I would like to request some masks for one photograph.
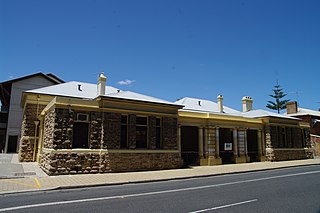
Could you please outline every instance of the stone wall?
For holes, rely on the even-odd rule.
[[[120,148],[121,128],[121,114],[119,113],[103,113],[104,119],[103,117],[104,136],[104,143],[103,147],[107,149],[118,149]]]
[[[90,139],[89,148],[92,149],[99,149],[101,148],[101,144],[102,136],[104,133],[102,126],[102,113],[100,112],[91,112],[90,131]]]
[[[320,136],[310,136],[311,143],[312,145],[312,149],[313,147],[315,154],[314,152],[315,156],[320,156]]]
[[[295,149],[289,150],[275,149],[273,150],[274,154],[274,161],[294,160],[305,159],[307,159],[307,154],[305,150],[303,149]]]
[[[110,164],[109,157],[108,153],[101,153],[88,152],[84,153],[70,152],[63,152],[55,153],[43,152],[41,161],[40,166],[48,175],[56,175],[77,174],[100,173],[110,172]]]
[[[53,149],[68,149],[72,148],[73,125],[74,119],[74,111],[70,109],[62,109],[56,108],[55,111],[55,119],[53,139]]]
[[[120,172],[150,170],[170,169],[179,168],[182,166],[183,162],[178,153],[110,153],[110,167],[112,172]]]
[[[21,132],[21,136],[19,148],[19,161],[22,162],[28,162],[33,161],[34,144],[38,138],[35,138],[36,128],[34,121],[36,121],[39,114],[44,108],[46,106],[42,105],[32,104],[27,104],[25,108],[23,116]],[[37,134],[39,133],[38,131]]]
[[[177,126],[178,128],[177,122],[177,118],[173,117],[163,117],[163,139],[163,149],[173,149],[173,150],[177,149]]]
[[[70,152],[48,153],[44,152],[42,156],[42,160],[40,165],[43,170],[49,175],[83,174],[94,173],[121,172],[135,171],[152,170],[167,169],[180,168],[182,165],[182,160],[179,156],[179,153],[109,153],[105,153],[89,152],[84,153],[78,152]]]
[[[156,117],[154,116],[149,116],[148,127],[148,149],[156,149]]]
[[[131,149],[135,149],[136,147],[136,115],[132,114],[129,114],[128,117],[128,148]]]
[[[55,110],[56,109],[52,108],[46,113],[44,120],[44,132],[43,147],[46,148],[52,149],[53,147],[53,139],[55,127]]]
[[[274,161],[275,159],[275,155],[273,145],[271,141],[272,137],[271,133],[271,129],[270,127],[266,127],[265,132],[265,136],[266,150],[265,150],[266,152],[265,157],[266,155],[266,160],[269,161]]]

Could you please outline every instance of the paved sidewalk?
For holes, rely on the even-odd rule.
[[[200,166],[184,169],[179,169],[155,171],[135,172],[118,173],[96,174],[71,175],[51,176],[46,176],[44,175],[20,178],[0,179],[0,195],[4,194],[31,191],[45,190],[61,188],[71,188],[91,186],[96,186],[118,184],[132,183],[156,181],[188,178],[193,177],[199,177],[235,173],[283,168],[298,166],[315,165],[320,165],[320,159],[311,159],[307,160],[286,161],[280,162],[263,162],[240,164],[235,164],[215,166]]]

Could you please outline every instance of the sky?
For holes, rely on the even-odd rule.
[[[320,0],[314,0],[185,0],[66,0],[0,0],[0,82],[38,72],[52,73],[66,81],[76,81],[96,83],[99,73],[104,72],[107,77],[107,84],[123,90],[128,90],[171,101],[186,97],[192,97],[216,101],[216,97],[220,94],[224,96],[224,104],[234,109],[241,110],[241,100],[243,96],[253,97],[253,109],[265,109],[274,85],[278,82],[291,101],[298,101],[299,106],[316,110],[320,108],[319,78],[320,80]]]

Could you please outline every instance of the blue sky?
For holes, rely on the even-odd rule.
[[[242,96],[251,96],[254,101],[253,108],[264,109],[277,79],[291,100],[299,100],[299,106],[314,109],[320,108],[319,80],[320,79],[320,0],[254,0],[250,1],[230,0],[145,0],[124,1],[90,0],[37,0],[0,0],[0,81],[38,72],[53,73],[66,81],[72,80],[95,83],[100,72],[104,71],[108,78],[107,83],[120,89],[129,90],[171,101],[184,97],[193,97],[214,100],[222,93],[225,105],[240,110]]]

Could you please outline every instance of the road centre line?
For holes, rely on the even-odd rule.
[[[210,211],[214,210],[218,210],[219,209],[231,207],[245,204],[258,201],[258,199],[254,199],[250,200],[234,203],[220,206],[204,209],[191,212],[189,213],[198,213]]]
[[[260,178],[247,180],[237,181],[226,183],[217,184],[202,186],[185,188],[166,190],[141,193],[133,194],[121,195],[105,197],[91,198],[74,200],[66,201],[62,201],[43,203],[26,205],[13,207],[4,208],[0,209],[0,212],[2,212],[23,209],[28,208],[32,208],[48,206],[60,205],[76,203],[89,202],[100,201],[104,200],[119,199],[134,197],[137,197],[151,195],[155,195],[169,193],[181,192],[195,190],[224,186],[239,184],[244,183],[255,182],[259,181],[276,179],[290,177],[305,175],[315,174],[320,173],[320,171],[310,171],[312,172],[307,172],[291,174],[275,176],[271,177]]]

